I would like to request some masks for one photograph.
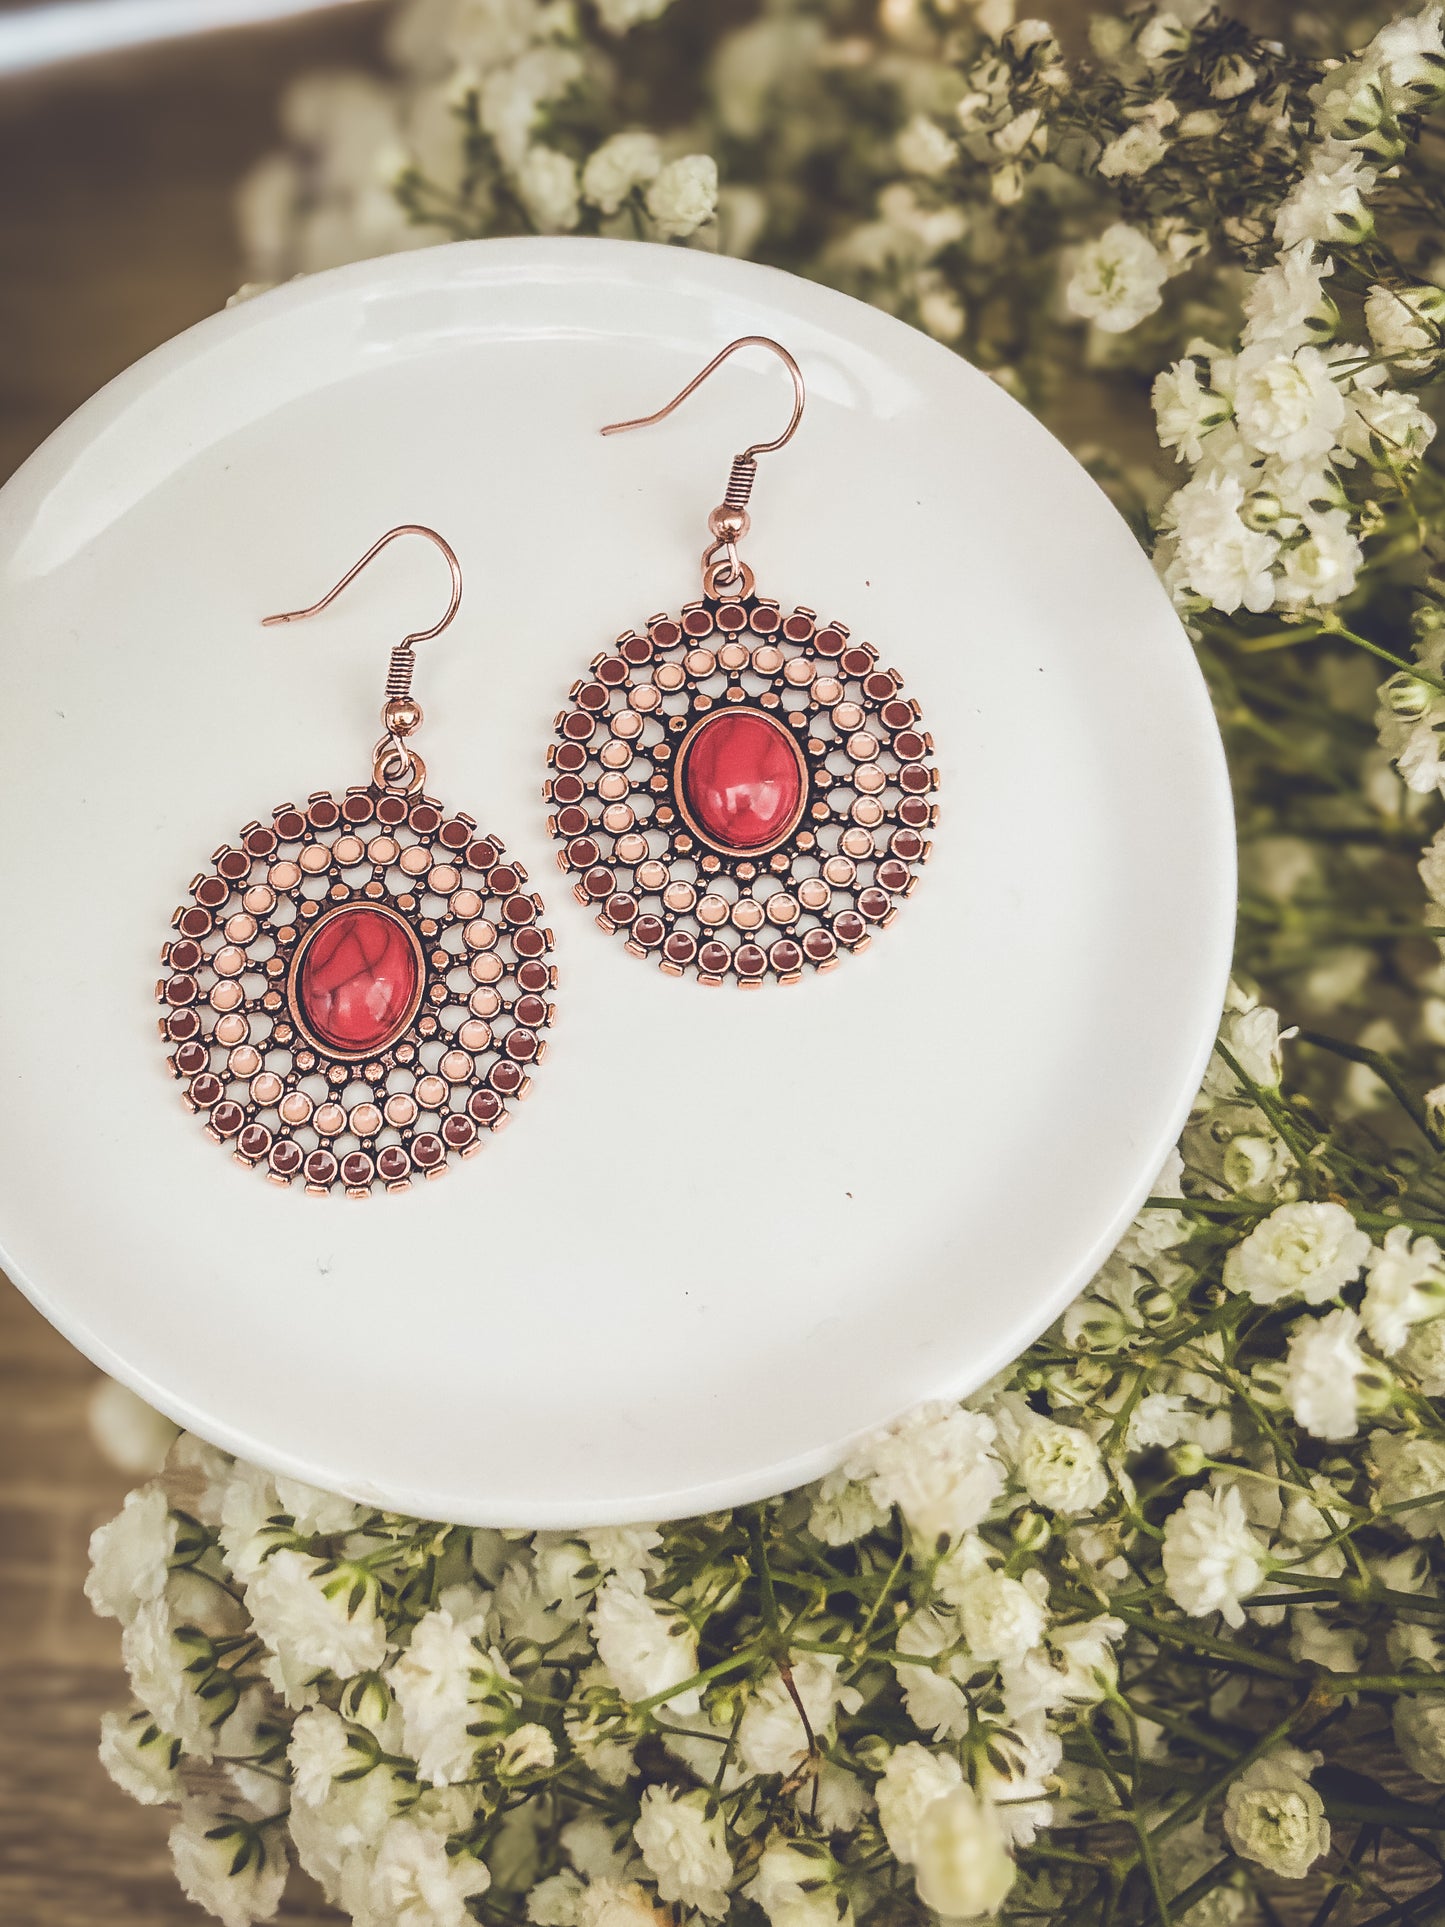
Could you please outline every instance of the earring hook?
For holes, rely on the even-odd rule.
[[[723,501],[708,516],[712,539],[702,556],[704,593],[730,601],[745,599],[754,589],[753,570],[738,556],[737,543],[751,525],[747,507],[755,480],[757,457],[783,448],[799,427],[807,398],[802,372],[793,356],[775,339],[751,334],[731,341],[670,401],[651,415],[605,425],[600,433],[608,435],[654,424],[672,414],[732,353],[749,346],[763,347],[778,357],[789,371],[793,387],[793,408],[785,429],[773,439],[755,442],[734,457]]]
[[[451,595],[446,612],[433,627],[407,635],[395,648],[410,651],[417,644],[435,638],[450,624],[458,612],[462,598],[463,586],[460,564],[452,547],[438,532],[426,525],[408,524],[394,527],[379,538],[322,598],[307,608],[265,616],[261,626],[275,626],[303,620],[321,613],[333,602],[388,544],[402,536],[413,535],[424,537],[435,545],[447,559],[451,580]]]
[[[735,460],[753,463],[759,455],[779,450],[791,439],[800,424],[806,399],[806,389],[801,371],[794,357],[775,339],[758,335],[750,335],[736,339],[727,345],[669,402],[653,413],[643,417],[604,425],[600,431],[604,436],[656,424],[671,414],[727,359],[738,350],[751,346],[763,347],[778,357],[788,369],[792,380],[794,401],[790,419],[782,433],[773,439],[752,444]]]
[[[435,545],[448,561],[452,591],[446,611],[433,626],[408,634],[391,649],[381,716],[386,732],[373,751],[373,772],[376,785],[410,794],[422,788],[427,773],[424,762],[405,740],[414,733],[423,719],[423,711],[410,692],[417,644],[435,638],[452,622],[461,604],[463,585],[460,563],[450,544],[435,530],[426,525],[408,524],[395,527],[383,534],[322,598],[306,608],[263,617],[261,626],[276,626],[306,619],[325,610],[390,542],[405,535],[422,536]]]

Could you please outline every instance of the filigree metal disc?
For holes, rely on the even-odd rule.
[[[932,743],[896,671],[879,667],[876,650],[801,606],[785,617],[776,603],[750,595],[737,600],[707,598],[684,609],[679,619],[654,616],[643,633],[626,632],[570,690],[571,706],[558,714],[545,794],[553,809],[548,825],[562,845],[558,865],[576,876],[575,894],[634,955],[654,958],[671,975],[694,973],[705,983],[795,982],[867,947],[874,931],[890,924],[930,850],[926,834],[936,819]],[[798,751],[805,781],[802,806],[782,841],[760,850],[732,850],[700,833],[683,793],[678,753],[705,718],[729,710],[757,710],[783,725]]]
[[[510,1107],[526,1095],[553,1016],[551,945],[540,898],[527,892],[525,870],[464,814],[445,815],[436,800],[366,785],[337,796],[318,791],[300,808],[284,803],[217,851],[172,919],[177,933],[162,949],[161,1031],[186,1104],[242,1163],[315,1194],[405,1189],[415,1176],[435,1176],[509,1121]],[[316,929],[348,906],[375,909],[404,932],[418,963],[415,995],[374,1056],[327,1048],[305,1017],[296,965]]]

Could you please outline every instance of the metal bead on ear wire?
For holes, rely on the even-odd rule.
[[[748,336],[731,342],[669,403],[652,415],[603,427],[604,436],[661,422],[737,349],[758,345],[780,358],[793,380],[793,410],[784,431],[735,455],[723,501],[709,514],[700,599],[621,635],[570,690],[570,706],[558,714],[546,791],[561,867],[575,876],[574,894],[636,955],[709,984],[793,983],[869,946],[873,932],[892,922],[929,852],[927,833],[935,822],[933,745],[897,671],[880,665],[875,649],[800,604],[789,613],[755,591],[753,570],[740,556],[759,456],[781,449],[797,431],[806,399],[802,373],[789,351],[768,337]]]
[[[544,1052],[555,977],[541,899],[527,890],[525,870],[466,813],[450,813],[425,791],[426,768],[412,740],[424,717],[411,691],[416,645],[442,633],[459,610],[463,585],[457,557],[439,533],[421,525],[403,525],[384,534],[319,603],[265,619],[265,626],[299,621],[322,612],[388,543],[406,534],[426,537],[445,555],[451,574],[450,602],[441,620],[392,647],[371,779],[338,795],[317,790],[300,806],[285,802],[216,850],[172,920],[176,934],[162,947],[161,1032],[186,1104],[241,1163],[317,1195],[406,1189],[416,1175],[434,1176],[506,1123]]]

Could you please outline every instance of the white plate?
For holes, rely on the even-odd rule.
[[[926,1398],[966,1393],[1014,1357],[1072,1298],[1127,1224],[1182,1123],[1214,1035],[1233,928],[1232,820],[1220,744],[1192,653],[1142,552],[1083,470],[989,379],[900,322],[816,285],[732,259],[628,243],[532,240],[453,245],[321,274],[200,324],[120,377],[60,429],[0,494],[4,766],[11,799],[0,867],[0,1238],[9,1274],[82,1350],[177,1420],[234,1452],[365,1500],[457,1522],[545,1526],[676,1516],[768,1494],[828,1470],[858,1434]],[[468,594],[459,623],[418,654],[431,789],[502,835],[546,898],[561,976],[552,1049],[511,1129],[437,1183],[361,1205],[277,1189],[233,1163],[183,1110],[156,1034],[153,992],[170,914],[212,849],[284,799],[365,779],[387,647],[437,612],[445,574],[425,544],[398,544],[321,620],[263,632],[258,616],[314,598],[388,525],[431,521],[460,549]],[[734,451],[786,419],[787,378],[765,354],[739,355],[665,425],[604,441],[599,424],[656,408],[729,338],[776,335],[804,365],[810,404],[796,441],[760,465],[748,551],[762,592],[846,622],[901,670],[936,740],[942,822],[915,894],[868,952],[823,978],[745,996],[668,979],[599,930],[556,869],[539,790],[552,721],[574,676],[620,631],[698,594],[698,557]]]

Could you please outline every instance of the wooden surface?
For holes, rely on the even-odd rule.
[[[234,34],[0,84],[0,476],[9,474],[86,396],[148,349],[221,306],[241,278],[229,207],[235,180],[273,141],[275,99],[289,76],[313,67],[353,63],[370,55],[377,31],[366,9],[246,35]],[[94,1619],[81,1592],[89,1531],[116,1509],[129,1480],[105,1467],[86,1432],[85,1405],[96,1372],[0,1279],[0,1922],[5,1927],[193,1927],[208,1917],[185,1902],[168,1867],[165,1815],[138,1807],[111,1785],[95,1757],[100,1712],[123,1699],[116,1626]],[[292,1924],[339,1920],[302,1881],[281,1915]]]

